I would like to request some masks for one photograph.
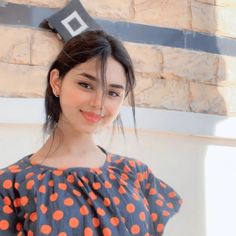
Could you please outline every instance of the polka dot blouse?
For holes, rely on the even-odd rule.
[[[106,160],[102,167],[96,168],[83,167],[63,168],[63,169],[41,165],[30,160],[31,155],[26,156],[10,166],[0,170],[0,236],[11,236],[15,235],[20,236],[39,236],[43,235],[60,236],[128,236],[132,235],[147,236],[161,236],[169,218],[175,214],[179,210],[181,203],[180,196],[169,186],[155,176],[147,165],[138,160],[106,152]]]

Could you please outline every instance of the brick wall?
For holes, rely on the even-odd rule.
[[[165,109],[225,115],[236,115],[236,57],[170,47],[124,42],[133,59],[138,81],[136,90],[137,106],[159,108]],[[122,0],[81,0],[84,6],[93,17],[103,18],[117,21],[122,20],[137,23],[184,30],[190,30],[207,33],[220,37],[236,39],[236,0],[230,0]],[[4,25],[0,23],[0,35],[5,35],[0,38],[0,96],[9,97],[42,97],[44,93],[46,75],[49,64],[63,45],[53,33],[33,28]],[[4,0],[8,2],[22,4],[29,4],[42,7],[59,8],[64,6],[69,0]]]

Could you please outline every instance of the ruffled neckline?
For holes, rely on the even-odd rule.
[[[52,170],[52,171],[56,170],[67,171],[86,170],[101,169],[108,168],[106,167],[110,164],[113,154],[112,154],[108,152],[103,148],[99,146],[98,146],[106,155],[106,157],[104,163],[99,167],[83,167],[79,166],[75,167],[59,167],[44,165],[37,162],[33,161],[30,159],[33,154],[33,153],[28,155],[23,158],[26,163],[27,161],[27,164],[32,166],[37,167],[41,169],[48,170]]]

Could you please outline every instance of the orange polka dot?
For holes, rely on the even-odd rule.
[[[34,236],[34,234],[30,229],[27,233],[27,236]]]
[[[89,192],[89,195],[92,200],[96,200],[97,199],[97,195],[93,192]]]
[[[73,189],[73,193],[77,196],[80,197],[81,195],[80,191]]]
[[[13,203],[15,207],[20,207],[21,205],[21,203],[20,198],[16,198]]]
[[[120,186],[118,190],[120,194],[125,194],[126,192],[125,188],[122,186]]]
[[[89,182],[88,178],[84,176],[81,177],[81,178],[84,182],[88,184]]]
[[[84,236],[93,236],[93,230],[91,228],[87,227],[85,227],[84,232]]]
[[[6,220],[0,220],[0,230],[8,230],[10,225],[8,221]]]
[[[81,215],[88,215],[89,213],[89,211],[86,205],[84,205],[80,207],[80,211]]]
[[[67,206],[71,206],[75,203],[74,202],[72,198],[67,198],[64,200],[64,204]]]
[[[7,181],[6,179],[3,183],[3,188],[8,189],[12,188],[13,184],[13,183],[9,178]]]
[[[29,180],[26,185],[26,189],[29,190],[31,190],[33,187],[35,183],[35,181],[33,180]]]
[[[151,183],[147,183],[145,186],[146,191],[147,190],[150,189],[151,185]]]
[[[21,231],[22,227],[22,224],[20,222],[16,224],[16,227],[17,231]]]
[[[92,220],[92,222],[94,226],[94,227],[98,227],[100,224],[100,220],[99,219],[94,217]]]
[[[104,201],[103,202],[106,207],[110,206],[111,204],[110,199],[108,198],[104,198]]]
[[[42,181],[45,176],[45,174],[39,174],[37,177],[37,179],[41,181],[41,179]]]
[[[40,231],[42,233],[48,235],[52,232],[52,227],[49,225],[44,224],[44,225],[41,226]]]
[[[113,226],[117,226],[119,223],[119,219],[116,217],[111,217],[110,222]]]
[[[112,235],[112,231],[107,227],[106,227],[101,231],[103,232],[103,236],[111,236]]]
[[[46,214],[46,213],[48,210],[48,208],[43,204],[41,204],[40,207],[41,212],[44,214]]]
[[[108,181],[105,181],[104,184],[105,188],[108,189],[112,188],[112,184]]]
[[[163,206],[163,201],[159,199],[157,201],[156,199],[156,204],[161,207]]]
[[[163,232],[164,228],[164,225],[162,224],[158,224],[157,227],[157,232],[159,233]]]
[[[39,192],[42,193],[46,193],[46,186],[42,185],[39,187]]]
[[[137,180],[135,180],[134,183],[134,187],[138,188],[139,190],[140,186],[140,182]]]
[[[19,189],[20,185],[17,181],[16,183],[15,181],[14,186],[16,189]]]
[[[26,196],[24,196],[20,198],[20,202],[21,206],[26,206],[28,204],[29,200],[30,199]]]
[[[50,195],[50,201],[54,202],[55,201],[58,199],[58,194],[56,193],[54,193]]]
[[[56,236],[67,236],[67,233],[63,232],[61,232]]]
[[[93,172],[99,175],[100,175],[104,172],[99,168],[94,167],[96,168],[91,168],[91,172]]]
[[[64,183],[59,183],[58,186],[61,190],[66,190],[67,189],[67,185]]]
[[[77,228],[79,225],[79,220],[75,217],[71,217],[73,218],[70,218],[69,222],[69,226],[72,228]]]
[[[126,180],[130,179],[129,178],[127,174],[123,173],[121,175],[121,179]]]
[[[5,205],[11,205],[11,199],[10,198],[6,196],[7,197],[4,197],[3,201]]]
[[[57,176],[61,176],[63,173],[63,171],[61,170],[55,170],[54,169],[53,174]]]
[[[2,209],[5,214],[11,214],[13,212],[12,208],[7,205],[4,205]]]
[[[67,177],[67,181],[70,183],[74,183],[75,179],[73,175],[68,175]]]
[[[156,189],[152,188],[151,188],[149,192],[149,195],[153,195],[157,194],[157,193]]]
[[[134,199],[135,200],[139,200],[140,199],[138,195],[135,193],[133,193],[132,196]]]
[[[37,214],[38,213],[34,212],[30,214],[30,217],[29,217],[32,222],[35,222],[37,219]]]
[[[54,181],[53,180],[49,180],[48,182],[48,186],[51,187],[55,186],[54,185]]]
[[[97,214],[102,215],[100,216],[104,216],[106,214],[104,210],[101,208],[97,208]]]
[[[171,198],[175,198],[176,197],[176,193],[175,192],[171,192],[167,195]]]
[[[87,199],[87,202],[91,207],[93,203],[92,199],[88,198],[90,199]]]
[[[173,209],[174,207],[172,203],[170,201],[168,204],[167,202],[167,207]]]
[[[64,215],[63,211],[59,210],[56,210],[53,214],[53,219],[57,221],[61,220],[62,219]]]
[[[126,209],[129,213],[133,213],[135,211],[135,207],[134,204],[130,203],[126,205]]]
[[[114,200],[115,205],[119,205],[120,203],[120,199],[117,197],[113,197],[113,202]]]
[[[109,173],[109,178],[112,180],[116,180],[116,176],[115,175],[111,173],[110,175]]]
[[[130,166],[135,168],[136,166],[135,162],[131,160],[128,161]]]
[[[134,225],[132,225],[131,229],[131,233],[135,235],[138,234],[139,234],[140,231],[140,227],[136,224]]]
[[[101,188],[101,184],[98,182],[94,182],[92,185],[95,190],[97,190]]]
[[[25,175],[25,179],[27,179],[33,176],[34,174],[34,172],[30,172]]]
[[[139,217],[141,221],[145,221],[146,219],[146,217],[145,212],[141,211],[143,212],[140,212]]]
[[[162,213],[162,215],[168,217],[170,214],[168,211],[164,210]]]
[[[123,185],[127,186],[127,182],[122,179],[120,179],[119,182],[122,186]]]
[[[82,180],[78,180],[78,182],[77,182],[80,187],[84,187],[84,184],[80,181]]]
[[[155,213],[151,213],[152,222],[153,221],[157,221],[158,217],[159,216]]]

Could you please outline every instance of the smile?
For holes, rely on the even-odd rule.
[[[102,116],[92,112],[87,112],[80,110],[83,116],[87,121],[92,123],[96,123],[102,119],[103,118]]]

